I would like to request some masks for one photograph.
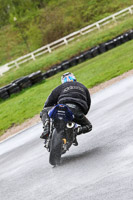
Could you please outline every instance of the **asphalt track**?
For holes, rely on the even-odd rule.
[[[0,143],[0,199],[5,200],[71,200],[69,199],[78,200],[133,200],[133,75],[93,95],[92,96],[92,106],[88,116],[93,125],[93,131],[85,135],[78,136],[79,147],[72,147],[62,158],[62,163],[60,167],[52,168],[48,161],[49,155],[47,151],[43,148],[43,142],[39,137],[42,130],[42,125],[40,123]]]

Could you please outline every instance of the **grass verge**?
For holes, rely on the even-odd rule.
[[[0,135],[2,135],[7,129],[15,124],[19,124],[23,122],[27,119],[32,117],[36,114],[40,112],[43,107],[45,101],[48,96],[53,89],[60,84],[60,76],[66,71],[64,71],[44,81],[40,84],[35,85],[31,88],[21,91],[19,94],[13,95],[5,101],[0,101]],[[127,71],[133,69],[133,58],[132,54],[133,50],[133,41],[130,41],[116,48],[96,57],[72,68],[68,70],[73,72],[77,78],[78,81],[86,85],[86,87],[90,88],[103,82],[112,79],[112,78],[122,74]]]

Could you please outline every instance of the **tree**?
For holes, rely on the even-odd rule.
[[[0,1],[0,27],[5,25],[8,24],[9,20],[10,10],[10,0],[3,0],[5,1],[1,0]]]

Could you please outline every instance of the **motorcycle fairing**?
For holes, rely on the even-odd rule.
[[[66,105],[62,104],[58,104],[50,110],[48,114],[49,114],[49,117],[53,119],[58,119],[56,118],[60,119],[63,119],[66,123],[72,121],[74,117],[73,113],[72,112]]]

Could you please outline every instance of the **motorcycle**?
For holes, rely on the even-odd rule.
[[[50,133],[48,139],[46,139],[45,144],[45,146],[50,154],[49,155],[49,163],[54,166],[59,165],[61,160],[61,155],[65,153],[69,150],[74,141],[76,136],[75,129],[77,125],[77,124],[73,122],[74,115],[68,107],[67,105],[62,104],[58,104],[50,110],[48,114],[50,118]]]

